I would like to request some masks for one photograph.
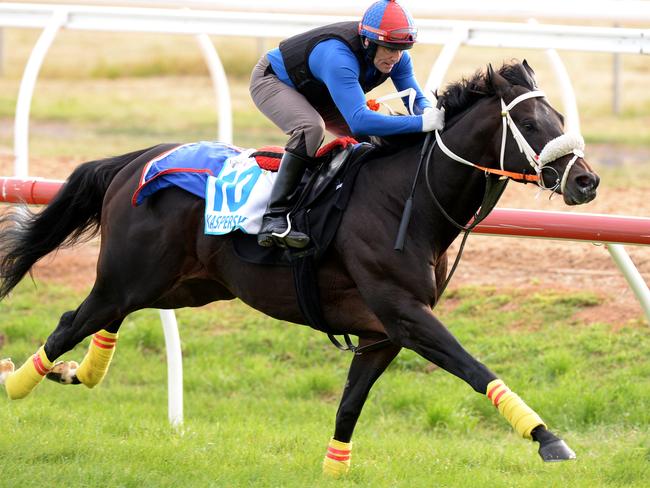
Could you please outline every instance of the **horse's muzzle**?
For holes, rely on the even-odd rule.
[[[576,171],[572,171],[573,174],[569,176],[563,196],[564,202],[568,205],[578,205],[587,203],[593,200],[596,196],[600,180],[599,176],[591,171],[581,168],[575,167]]]

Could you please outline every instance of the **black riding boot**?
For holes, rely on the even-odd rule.
[[[295,248],[303,248],[308,245],[310,239],[307,235],[289,228],[287,214],[290,207],[290,198],[301,180],[308,162],[305,157],[301,157],[289,152],[285,151],[281,161],[279,171],[271,191],[271,195],[257,240],[259,245],[269,248],[275,244]]]

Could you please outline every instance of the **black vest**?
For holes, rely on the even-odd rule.
[[[345,43],[356,57],[360,67],[359,83],[365,94],[385,81],[389,75],[382,73],[372,80],[366,80],[366,73],[372,61],[367,59],[358,32],[358,22],[348,21],[323,26],[289,38],[280,43],[279,48],[289,77],[299,92],[316,108],[335,108],[335,105],[325,84],[315,79],[308,66],[309,55],[316,45],[324,40],[337,39]]]

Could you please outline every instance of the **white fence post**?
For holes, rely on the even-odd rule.
[[[564,108],[565,116],[565,132],[580,134],[580,128],[579,113],[574,90],[566,67],[556,49],[547,49],[545,52],[550,62],[560,86],[561,96]],[[538,21],[532,17],[528,22],[537,26]]]
[[[161,310],[159,312],[162,323],[165,339],[167,356],[168,376],[168,414],[171,425],[176,428],[180,428],[183,423],[183,375],[182,352],[178,327],[175,314],[173,310]]]
[[[467,40],[469,33],[468,29],[464,26],[459,26],[454,29],[449,39],[444,45],[430,72],[429,76],[425,85],[425,93],[429,93],[438,89],[456,54],[461,45]]]
[[[620,115],[621,111],[621,55],[618,53],[614,53],[612,60],[612,112],[616,115]]]
[[[546,54],[550,61],[557,79],[560,85],[561,91],[561,96],[565,113],[565,132],[580,133],[580,124],[578,108],[574,90],[569,76],[566,67],[557,51],[553,49],[548,49]]]
[[[0,75],[1,77],[4,73],[4,30],[0,25]]]
[[[62,25],[66,22],[68,13],[65,9],[57,8],[53,13],[48,24],[43,31],[33,49],[27,62],[21,82],[17,101],[14,128],[14,148],[15,152],[14,175],[21,177],[28,176],[29,146],[29,117],[32,98],[37,78],[45,56]]]
[[[644,311],[649,323],[650,323],[650,291],[646,283],[626,251],[623,245],[610,243],[606,245],[609,252],[619,269],[622,273],[635,294]]]
[[[215,48],[214,45],[207,34],[199,34],[196,37],[210,72],[213,86],[217,100],[218,121],[219,127],[218,140],[229,144],[233,144],[232,111],[232,106],[228,82],[223,65]]]

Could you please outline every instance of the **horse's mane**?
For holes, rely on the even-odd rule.
[[[490,82],[487,71],[479,70],[471,77],[462,79],[449,85],[441,95],[444,101],[444,105],[446,112],[446,119],[448,120],[468,109],[481,99],[495,95],[495,92]],[[512,85],[516,85],[523,86],[531,90],[536,89],[533,78],[527,70],[527,66],[518,61],[513,61],[507,64],[505,62],[497,72]]]
[[[447,126],[453,123],[453,118],[467,110],[480,100],[496,95],[495,91],[490,82],[487,70],[477,70],[472,76],[449,84],[443,92],[437,96],[442,99],[445,110],[445,118]],[[532,90],[536,89],[535,82],[532,76],[532,70],[524,60],[524,63],[514,60],[509,63],[504,63],[497,72],[512,85],[519,85]],[[395,151],[402,147],[414,144],[423,139],[425,134],[421,133],[414,133],[380,137],[373,137],[372,142],[377,146],[388,152]]]

